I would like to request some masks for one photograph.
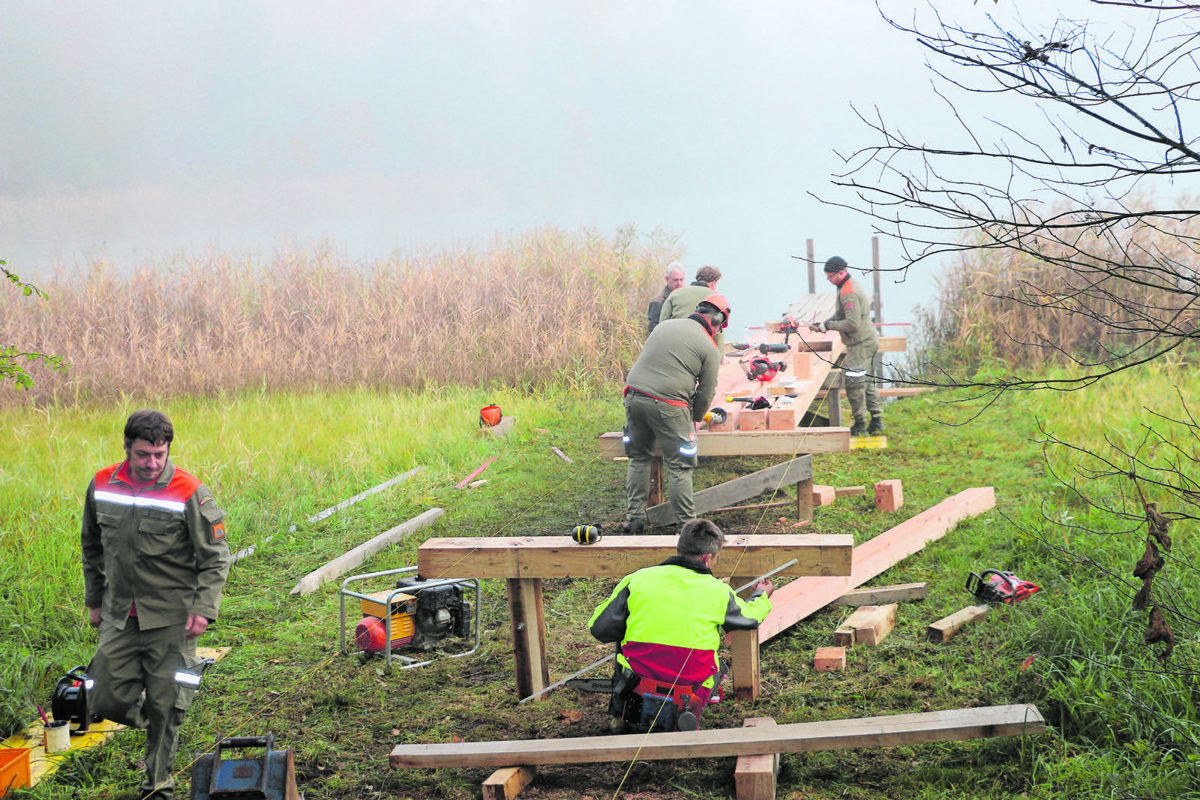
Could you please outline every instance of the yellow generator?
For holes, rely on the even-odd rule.
[[[354,631],[354,644],[358,651],[370,655],[383,653],[389,665],[394,656],[406,667],[427,665],[432,659],[421,660],[402,654],[394,654],[396,650],[429,653],[440,650],[443,643],[451,637],[475,642],[468,651],[444,652],[447,657],[460,657],[472,654],[480,645],[479,619],[480,587],[477,579],[453,579],[423,580],[415,574],[416,566],[349,577],[343,582],[341,592],[341,648],[347,647],[347,598],[359,599],[362,616]],[[398,576],[393,588],[364,593],[350,588],[352,584]],[[473,588],[474,602],[469,598]]]

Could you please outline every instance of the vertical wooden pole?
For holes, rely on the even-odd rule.
[[[734,696],[740,700],[757,700],[761,691],[759,661],[759,648],[757,631],[750,631],[734,631],[730,633],[730,644],[731,650]],[[735,577],[730,578],[731,587],[741,586],[754,580],[754,576]],[[754,589],[747,589],[751,593]]]
[[[874,286],[874,296],[873,300],[874,322],[879,323],[883,322],[882,312],[881,289],[880,257],[879,242],[877,235],[872,238],[872,251]]]
[[[544,689],[549,683],[549,675],[546,657],[544,613],[542,598],[542,580],[537,578],[507,579],[508,599],[512,632],[518,698],[524,699]]]
[[[663,458],[659,455],[655,455],[651,463],[650,488],[648,502],[648,507],[653,507],[665,503],[664,493]]]
[[[813,481],[810,477],[809,479],[801,481],[796,484],[797,494],[797,521],[812,520],[814,486]]]
[[[808,274],[808,294],[816,294],[815,262],[814,259],[814,240],[810,238],[806,240],[806,246]]]

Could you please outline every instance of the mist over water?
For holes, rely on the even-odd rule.
[[[840,253],[855,266],[870,265],[872,232],[865,217],[816,201],[808,192],[825,195],[844,155],[874,140],[850,106],[918,125],[937,105],[917,43],[892,30],[868,3],[724,2],[568,3],[534,0],[507,3],[286,0],[114,0],[100,4],[58,0],[6,0],[0,14],[0,258],[30,280],[103,257],[121,268],[163,265],[182,255],[212,251],[269,258],[278,250],[323,241],[348,258],[367,262],[393,254],[472,245],[547,225],[611,235],[621,226],[676,234],[690,275],[704,263],[719,266],[738,322],[756,324],[775,318],[806,289],[805,240],[815,239],[817,259]],[[912,275],[901,285],[884,276],[884,318],[895,322],[931,298],[933,274]],[[907,19],[917,4],[885,1],[887,12]],[[883,239],[883,266],[896,266],[901,254]]]

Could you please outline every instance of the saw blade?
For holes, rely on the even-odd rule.
[[[612,689],[612,683],[611,679],[599,678],[574,678],[566,681],[565,685],[583,691],[599,693],[611,693]]]

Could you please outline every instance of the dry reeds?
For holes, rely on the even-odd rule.
[[[1174,342],[1195,338],[1200,317],[1197,266],[1200,261],[1200,219],[1135,219],[1122,229],[1090,227],[1079,214],[1052,215],[1055,224],[1017,237],[1014,226],[1000,234],[982,235],[942,279],[935,311],[923,315],[922,326],[931,346],[959,364],[993,360],[1016,368],[1048,363],[1087,365],[1111,364],[1149,351],[1169,349]]]
[[[441,385],[503,385],[525,390],[566,383],[576,388],[595,388],[620,379],[641,345],[644,303],[655,290],[664,265],[679,254],[658,234],[642,237],[626,229],[607,239],[586,230],[575,235],[550,228],[494,243],[485,253],[466,250],[386,259],[373,264],[349,263],[326,245],[279,254],[268,264],[249,259],[236,263],[220,255],[184,259],[129,274],[110,263],[94,262],[87,274],[40,284],[50,299],[35,303],[15,292],[0,292],[0,342],[19,343],[22,349],[60,355],[74,366],[63,373],[30,366],[36,386],[23,391],[11,386],[0,387],[0,404],[90,404],[123,397],[158,398],[284,389],[361,387],[416,390]]]

